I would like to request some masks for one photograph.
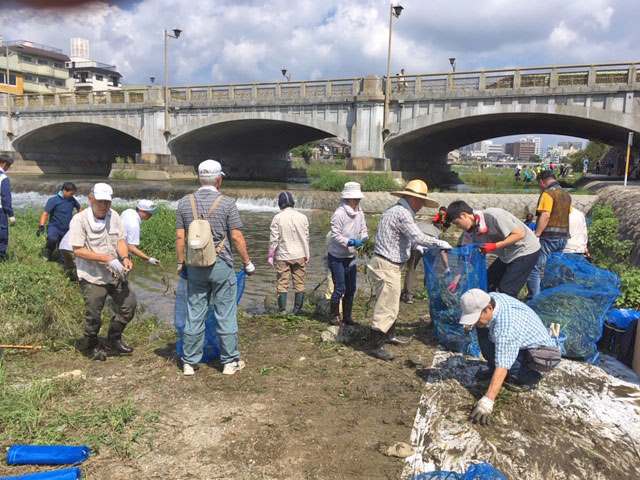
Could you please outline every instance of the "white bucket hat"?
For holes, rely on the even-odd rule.
[[[137,204],[137,209],[146,212],[153,214],[157,208],[154,202],[150,200],[146,200],[144,199],[139,201]]]
[[[96,200],[103,201],[101,200],[108,201],[112,201],[113,192],[112,188],[109,184],[103,183],[97,183],[93,186],[92,191],[93,196]]]
[[[198,176],[202,178],[211,178],[219,176],[225,176],[225,174],[222,170],[221,164],[215,160],[209,159],[200,163],[198,167]]]
[[[341,199],[362,199],[364,196],[361,190],[361,185],[357,182],[348,182],[344,184],[343,190],[341,194]]]

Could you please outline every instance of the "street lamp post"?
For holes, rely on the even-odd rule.
[[[454,57],[450,57],[449,60],[449,62],[452,68],[452,72],[455,73],[456,71],[456,58]]]
[[[165,132],[169,132],[170,130],[168,110],[169,97],[168,76],[168,39],[171,38],[178,39],[183,31],[179,29],[174,29],[170,31],[165,29],[163,38],[164,42],[164,89],[163,87],[164,95],[164,128]]]
[[[391,62],[392,31],[393,22],[393,18],[399,18],[404,8],[400,5],[394,5],[390,2],[389,17],[389,25],[388,48],[386,78],[384,96],[383,128],[383,135],[387,131],[389,107],[391,88],[390,70]]]
[[[281,70],[281,72],[284,78],[289,82],[291,81],[291,75],[285,67],[284,66]]]
[[[5,63],[6,61],[5,70],[5,83],[7,86],[7,124],[7,133],[8,135],[12,133],[12,113],[11,109],[12,99],[10,91],[10,76],[9,53],[9,43],[3,40],[4,45],[5,49]],[[17,79],[16,82],[17,85]]]

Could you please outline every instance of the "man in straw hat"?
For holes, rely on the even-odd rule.
[[[376,297],[371,328],[374,345],[370,355],[388,362],[394,358],[392,354],[384,349],[385,343],[406,344],[410,340],[395,334],[395,324],[399,310],[401,290],[401,273],[403,265],[410,257],[411,249],[420,246],[443,249],[452,249],[448,243],[423,233],[415,222],[415,214],[425,206],[438,207],[438,203],[428,197],[428,187],[424,181],[416,179],[409,182],[402,191],[392,192],[394,196],[400,197],[397,203],[385,211],[379,223],[376,236],[374,256],[368,267],[375,281]]]

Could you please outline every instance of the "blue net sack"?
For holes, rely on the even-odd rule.
[[[564,357],[595,363],[599,357],[597,342],[601,338],[606,314],[619,295],[619,279],[614,273],[596,267],[580,256],[557,254],[551,254],[546,265],[540,294],[530,301],[529,305],[540,317],[547,328],[552,323],[560,324],[561,335],[558,344]]]
[[[411,480],[508,480],[506,476],[499,470],[487,463],[472,464],[465,473],[459,473],[448,471],[439,471],[422,473],[414,476]]]
[[[82,476],[80,468],[76,467],[56,470],[25,474],[14,476],[2,476],[0,479],[9,480],[80,480]]]
[[[89,447],[85,446],[44,445],[13,445],[8,449],[6,460],[8,465],[68,465],[77,464],[85,461],[89,456],[91,451]]]
[[[174,315],[174,326],[177,334],[176,343],[176,352],[179,358],[183,358],[183,340],[184,328],[187,316],[187,281],[184,277],[180,276],[176,290],[176,297]],[[205,337],[202,361],[204,363],[208,363],[219,358],[220,354],[218,339],[215,330],[215,316],[211,308],[205,323]],[[244,270],[240,270],[236,275],[237,292],[236,295],[236,303],[239,303],[244,292],[246,280],[246,274]]]
[[[465,335],[464,328],[458,323],[461,315],[460,302],[460,296],[469,289],[476,288],[487,290],[487,275],[486,258],[479,250],[477,245],[466,245],[448,251],[446,263],[439,250],[431,249],[426,252],[423,259],[425,275],[425,286],[428,292],[430,315],[433,322],[436,339],[442,346],[448,350],[474,356],[479,356],[480,352],[475,331]],[[448,289],[448,285],[459,276],[457,290],[452,294]]]

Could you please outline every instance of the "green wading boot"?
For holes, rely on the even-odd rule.
[[[279,293],[277,298],[278,306],[278,311],[283,313],[286,309],[287,301],[287,293]]]
[[[369,354],[374,357],[384,361],[391,361],[395,358],[393,354],[384,348],[387,338],[386,334],[378,330],[372,328],[370,331],[373,345],[371,350],[369,350]]]
[[[106,353],[103,349],[97,337],[90,336],[92,337],[86,337],[86,354],[89,359],[97,361],[106,361],[107,357]]]
[[[295,315],[299,315],[302,311],[303,306],[304,302],[304,293],[299,292],[295,293],[294,307],[292,313]]]

